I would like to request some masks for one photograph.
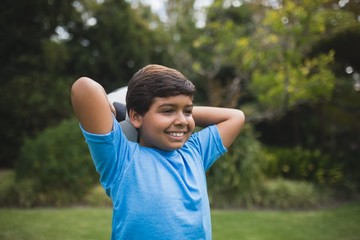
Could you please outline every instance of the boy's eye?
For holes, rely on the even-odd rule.
[[[192,109],[185,109],[184,112],[185,114],[190,115],[192,114]]]
[[[172,113],[175,111],[172,109],[164,109],[163,112],[164,113],[170,114],[168,113]]]

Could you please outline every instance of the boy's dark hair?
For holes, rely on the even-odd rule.
[[[149,110],[154,98],[159,97],[167,97],[181,95],[193,97],[196,89],[192,82],[177,70],[163,66],[154,64],[150,64],[136,72],[129,82],[126,98],[126,104],[128,113],[132,109],[133,109],[142,116]]]

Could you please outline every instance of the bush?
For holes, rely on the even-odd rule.
[[[15,181],[15,175],[13,171],[6,170],[2,170],[1,172],[0,170],[0,207],[4,206],[8,206],[12,203],[15,198],[12,193],[11,190],[14,185]]]
[[[313,207],[318,206],[320,203],[328,201],[330,197],[329,193],[320,190],[316,188],[314,184],[308,182],[300,181],[292,181],[280,178],[273,180],[269,180],[264,183],[261,195],[261,200],[259,203],[260,206],[268,208],[291,209],[301,209]]]
[[[82,198],[97,181],[99,176],[96,173],[86,144],[79,128],[78,121],[74,119],[63,121],[60,125],[54,128],[47,129],[35,138],[26,140],[21,150],[20,157],[16,169],[16,184],[17,188],[22,188],[26,184],[27,189],[31,189],[32,197],[25,200],[23,199],[27,197],[21,195],[25,189],[18,189],[19,204],[23,206],[46,205],[54,205],[58,206],[70,204]],[[27,201],[25,204],[22,200]]]
[[[15,175],[14,171],[7,170],[0,171],[0,207],[15,207],[19,206],[30,207],[34,200],[33,182],[24,180],[18,183],[15,180]]]
[[[112,206],[112,202],[111,200],[106,194],[103,188],[99,183],[92,188],[84,198],[82,203],[85,205],[97,207],[107,207]]]
[[[251,125],[245,125],[241,133],[227,153],[212,166],[207,174],[210,202],[215,207],[228,207],[251,206],[255,204],[259,201],[261,184],[263,178],[262,167],[264,156],[264,152],[260,143],[257,139]]]
[[[266,150],[257,139],[257,137],[251,125],[245,125],[245,127],[228,152],[212,166],[207,175],[210,202],[212,206],[216,208],[250,207],[258,207],[288,209],[301,208],[310,208],[329,200],[332,195],[325,190],[319,190],[317,183],[336,183],[332,181],[338,180],[338,168],[327,165],[328,157],[317,151],[313,151],[297,149]],[[314,164],[314,170],[319,170],[311,173],[310,163]],[[274,179],[276,180],[266,180],[266,178]],[[333,180],[328,179],[333,175]],[[290,179],[282,179],[287,176]],[[310,180],[314,180],[314,182],[306,182]],[[321,189],[327,189],[324,185]]]
[[[343,172],[343,167],[339,164],[334,162],[328,155],[323,153],[319,150],[315,150],[303,149],[299,147],[294,148],[269,148],[267,162],[264,169],[267,176],[271,178],[280,177],[287,179],[293,180],[308,181],[321,186],[325,186],[334,187],[342,184],[344,179]]]

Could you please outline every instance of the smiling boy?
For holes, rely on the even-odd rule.
[[[126,105],[131,124],[137,129],[140,140],[136,143],[127,140],[114,116],[114,108],[108,100],[104,89],[95,81],[84,77],[77,80],[73,85],[71,90],[73,107],[90,150],[96,169],[100,175],[100,182],[112,200],[113,204],[112,239],[211,239],[210,207],[208,198],[205,173],[220,156],[225,153],[239,133],[244,121],[244,114],[239,110],[235,109],[193,106],[193,97],[196,87],[177,70],[158,65],[148,65],[137,72],[129,82],[126,100]],[[195,126],[205,127],[194,134]]]

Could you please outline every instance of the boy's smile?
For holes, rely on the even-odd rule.
[[[167,151],[175,150],[181,148],[191,135],[195,127],[195,123],[192,114],[193,105],[191,96],[182,95],[173,96],[164,98],[156,97],[149,110],[143,116],[139,115],[137,122],[140,133],[140,145],[159,149]]]

